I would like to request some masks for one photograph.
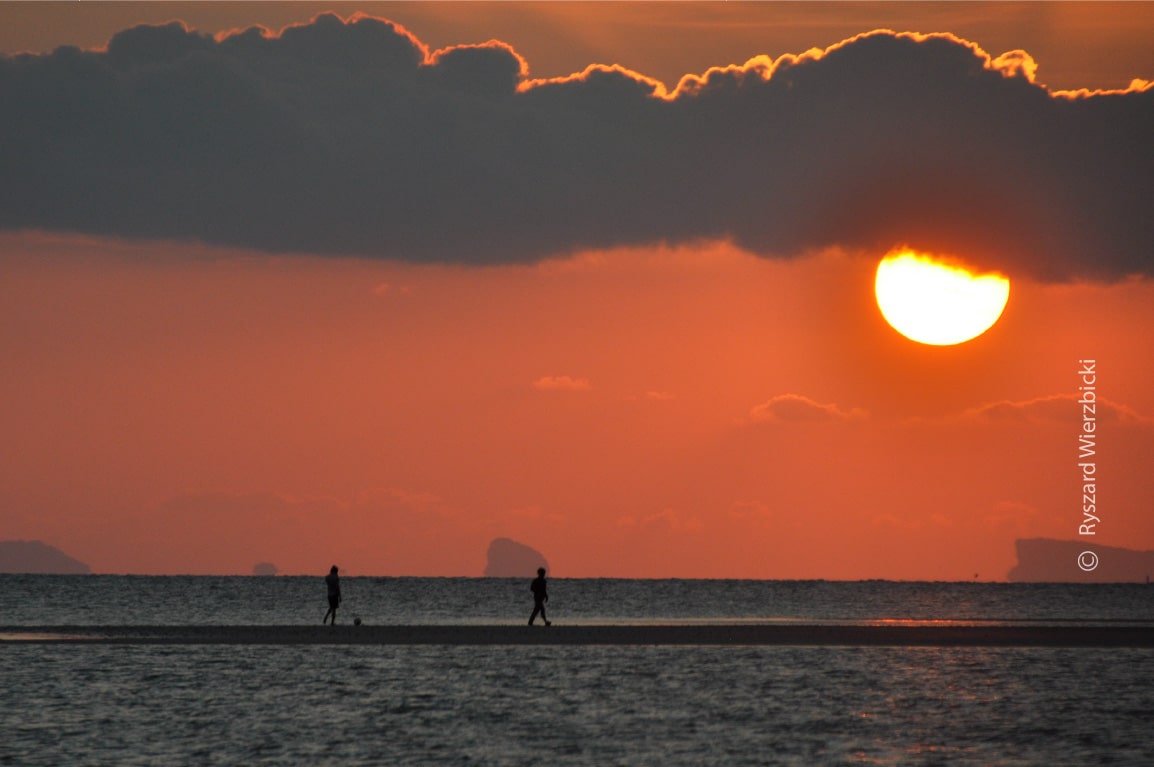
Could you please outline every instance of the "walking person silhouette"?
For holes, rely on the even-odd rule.
[[[338,608],[341,602],[341,595],[338,572],[338,567],[334,564],[325,578],[327,589],[329,608],[322,620],[322,624],[328,622],[330,615],[332,619],[332,625],[335,626],[336,614]]]
[[[535,619],[539,613],[546,626],[550,626],[551,622],[546,618],[545,604],[548,600],[547,588],[545,575],[546,571],[544,567],[540,567],[537,571],[537,576],[530,585],[530,589],[534,597],[534,607],[528,622],[530,626],[534,625]]]

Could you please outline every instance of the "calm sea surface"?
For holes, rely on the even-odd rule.
[[[856,647],[354,646],[37,645],[0,640],[0,764],[7,765],[726,765],[782,764],[989,765],[1154,765],[1154,650],[1142,649]],[[1063,623],[1154,623],[1154,587],[1097,585],[575,580],[551,580],[551,617],[557,623],[731,621],[857,622],[893,619]],[[318,624],[326,606],[321,578],[0,576],[0,626]],[[355,613],[368,623],[520,623],[531,607],[527,580],[344,578],[344,623]]]

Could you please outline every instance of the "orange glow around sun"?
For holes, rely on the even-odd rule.
[[[882,259],[877,268],[875,290],[878,305],[886,321],[901,334],[918,343],[943,346],[959,344],[979,336],[995,324],[1002,314],[1009,297],[1009,280],[997,273],[977,275],[962,267],[904,248],[893,251]]]

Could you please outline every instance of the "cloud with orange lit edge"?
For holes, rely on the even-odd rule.
[[[72,232],[111,237],[189,241],[272,252],[348,255],[423,263],[525,263],[593,248],[722,239],[764,257],[784,257],[831,247],[877,254],[903,242],[922,251],[955,254],[1008,274],[1046,280],[1113,280],[1154,272],[1154,216],[1154,83],[1137,78],[1127,91],[1049,91],[1038,79],[1039,64],[1024,50],[994,56],[952,35],[873,31],[826,48],[773,59],[767,55],[685,77],[673,87],[619,66],[594,65],[570,77],[535,80],[525,59],[499,40],[431,51],[412,32],[382,19],[326,15],[275,33],[258,27],[213,38],[174,24],[125,29],[99,51],[70,48],[0,58],[0,229]]]

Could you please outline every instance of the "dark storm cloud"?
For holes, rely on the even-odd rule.
[[[1048,279],[1109,278],[1154,271],[1154,89],[1067,99],[1031,82],[1029,59],[1007,57],[999,69],[981,52],[952,38],[870,34],[809,57],[768,61],[712,72],[669,97],[660,84],[624,70],[599,67],[565,80],[529,84],[524,61],[497,42],[431,53],[405,30],[379,20],[324,17],[274,36],[255,30],[216,40],[174,25],[127,29],[100,52],[63,48],[49,54],[0,58],[0,228],[64,230],[138,238],[175,238],[262,249],[477,264],[527,262],[583,248],[725,237],[762,256],[784,256],[830,246],[879,251],[900,243],[977,258],[1002,269]]]

